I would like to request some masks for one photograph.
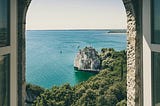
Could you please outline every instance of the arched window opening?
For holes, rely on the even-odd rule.
[[[26,83],[32,83],[27,86],[28,91],[27,94],[28,98],[31,88],[36,88],[39,92],[39,94],[44,92],[43,88],[37,88],[37,86],[31,85],[34,84],[41,86],[45,88],[50,88],[54,86],[54,85],[58,86],[65,85],[59,88],[59,90],[63,88],[70,91],[71,90],[76,89],[74,85],[77,85],[77,89],[86,86],[91,86],[94,88],[88,88],[86,93],[92,92],[95,96],[99,89],[102,89],[98,86],[103,86],[108,83],[107,80],[111,81],[110,79],[98,80],[98,76],[104,77],[103,74],[111,73],[109,75],[113,77],[113,90],[116,88],[120,89],[125,92],[126,92],[126,76],[127,71],[126,64],[126,21],[127,23],[125,11],[122,1],[105,1],[107,0],[99,1],[98,0],[92,1],[88,0],[76,1],[72,0],[68,1],[63,0],[57,1],[49,1],[34,0],[30,5],[27,17],[26,45]],[[86,46],[95,48],[99,53],[97,54],[100,60],[101,68],[99,69],[105,72],[96,74],[84,72],[74,71],[74,64],[73,64],[78,51],[80,53],[79,49],[84,50]],[[114,97],[115,100],[107,101],[109,97],[101,97],[106,93],[110,93],[111,88],[106,88],[106,92],[103,92],[99,98],[95,98],[95,101],[100,100],[96,103],[100,103],[103,105],[107,103],[112,103],[112,101],[117,104],[123,103],[126,104],[126,93],[123,92],[120,97]],[[80,84],[79,83],[83,81],[87,81],[90,76],[94,76],[88,82],[84,82]],[[62,97],[65,101],[58,101],[66,105],[68,100],[66,100]],[[26,102],[34,102],[29,100],[31,99],[27,98]],[[74,100],[70,99],[70,106]],[[77,101],[75,105],[80,105]],[[120,88],[121,84],[125,86]],[[54,90],[58,92],[55,86]],[[74,92],[68,94],[74,95]],[[66,91],[60,90],[61,93]],[[119,78],[115,78],[115,76],[119,76]],[[107,85],[111,86],[111,82]],[[36,100],[36,104],[40,101]],[[121,82],[120,85],[116,83]],[[94,82],[94,78],[97,79]],[[114,71],[113,73],[109,71]],[[70,85],[64,83],[69,83]],[[112,96],[117,96],[113,94]],[[55,99],[56,97],[51,98]],[[58,102],[53,103],[57,104]]]

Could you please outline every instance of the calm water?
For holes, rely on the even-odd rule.
[[[60,31],[48,30],[50,31],[44,30],[32,30],[26,32],[27,36],[26,37],[27,41],[26,48],[26,55],[27,53],[26,61],[27,59],[26,66],[26,78],[27,82],[39,85],[43,87],[48,88],[52,87],[54,85],[61,85],[65,83],[69,83],[72,85],[74,85],[82,81],[88,80],[87,79],[94,74],[82,72],[76,72],[73,68],[74,57],[75,57],[79,49],[78,47],[82,48],[86,46],[91,46],[95,48],[100,51],[102,47],[103,48],[114,48],[117,50],[122,50],[126,48],[126,34],[110,34],[105,31],[100,30],[98,31],[94,30],[84,31],[66,31],[62,30]]]

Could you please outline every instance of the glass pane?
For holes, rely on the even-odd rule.
[[[9,91],[11,90],[9,90],[10,86],[8,85],[10,85],[10,81],[8,80],[10,80],[10,76],[9,67],[10,66],[9,61],[9,55],[3,55],[5,56],[0,56],[0,106],[9,106],[9,100],[10,96],[8,95],[10,95]]]
[[[8,46],[10,42],[9,41],[9,2],[8,1],[10,0],[0,0],[0,47],[7,46]]]
[[[154,52],[152,52],[152,85],[153,83],[152,90],[153,104],[153,106],[160,106],[160,53]]]

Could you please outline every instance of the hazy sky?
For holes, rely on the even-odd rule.
[[[116,28],[126,28],[126,15],[124,6],[122,2],[122,0],[32,0],[32,1],[27,14],[27,29],[76,29],[86,29],[84,28],[91,29],[97,29]]]

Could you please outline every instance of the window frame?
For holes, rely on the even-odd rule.
[[[8,46],[0,47],[0,55],[4,55],[9,54],[10,56],[10,71],[9,69],[10,73],[10,106],[17,106],[18,102],[17,97],[18,97],[17,90],[17,0],[10,0],[9,5],[10,8],[9,9],[10,13],[9,11],[9,27],[8,31],[9,29],[10,38],[8,39],[10,43],[10,45]]]
[[[160,44],[153,44],[152,41],[151,35],[153,34],[152,31],[153,30],[152,25],[153,27],[152,22],[153,22],[152,19],[152,14],[153,16],[152,10],[152,6],[151,1],[153,0],[143,0],[143,13],[142,17],[143,29],[143,96],[144,106],[151,106],[153,105],[152,100],[153,100],[152,93],[152,84],[153,86],[152,81],[152,52],[160,52]]]

